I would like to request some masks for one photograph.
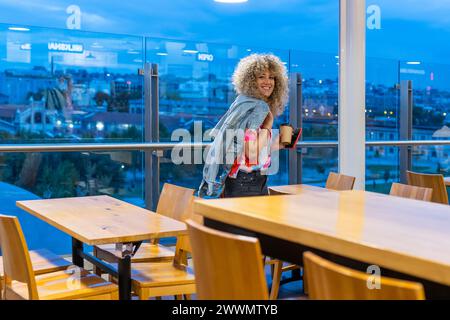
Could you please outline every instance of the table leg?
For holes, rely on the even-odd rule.
[[[83,242],[79,241],[78,239],[72,238],[72,263],[77,266],[83,268],[84,268],[84,261],[83,257],[78,253],[83,250]]]
[[[118,259],[118,276],[119,296],[119,300],[131,300],[131,255],[127,255]]]

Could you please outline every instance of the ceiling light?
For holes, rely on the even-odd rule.
[[[411,65],[419,65],[422,63],[418,61],[409,61],[407,62],[406,63],[406,64]]]
[[[199,52],[195,46],[196,45],[191,44],[187,44],[185,48],[184,50],[183,48],[183,52],[186,53],[191,54],[195,54]]]
[[[29,28],[21,27],[9,27],[8,29],[12,31],[30,31],[30,29]]]
[[[243,3],[249,1],[247,0],[214,0],[214,2],[223,3]]]
[[[214,2],[227,3],[243,3],[249,1],[247,0],[214,0]]]

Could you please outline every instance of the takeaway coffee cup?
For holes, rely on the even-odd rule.
[[[292,143],[293,131],[293,127],[289,124],[285,123],[280,125],[280,143],[285,146],[288,145],[290,145]]]

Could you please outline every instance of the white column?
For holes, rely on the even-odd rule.
[[[354,188],[360,190],[364,190],[365,186],[365,41],[366,13],[365,0],[340,0],[340,22],[339,45],[339,172],[343,174],[354,176],[356,180]]]

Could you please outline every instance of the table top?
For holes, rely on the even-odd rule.
[[[446,205],[361,191],[321,192],[305,191],[297,195],[261,196],[256,201],[254,197],[206,200],[196,200],[194,204],[195,212],[212,219],[265,234],[271,236],[368,263],[444,284],[450,285],[450,206]]]
[[[320,192],[337,192],[337,191],[321,187],[304,184],[298,184],[294,185],[290,185],[272,186],[268,188],[277,192],[287,194],[299,194],[303,192],[313,191]]]
[[[151,238],[176,236],[186,233],[186,224],[128,203],[108,196],[89,196],[83,197],[50,199],[40,200],[17,201],[16,205],[31,214],[75,238],[89,245],[98,245],[102,244],[132,242],[147,240]]]

